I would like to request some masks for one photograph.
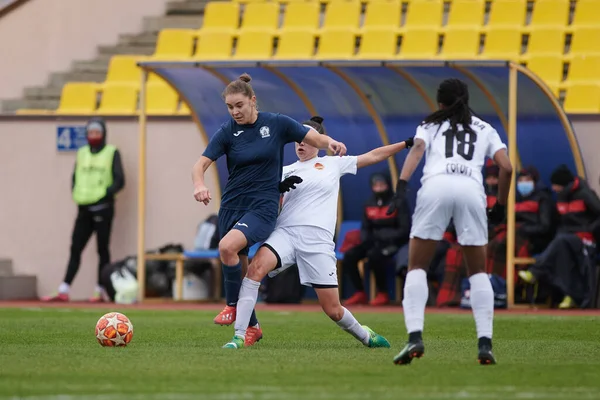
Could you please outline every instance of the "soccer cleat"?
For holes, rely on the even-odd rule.
[[[365,325],[361,326],[369,333],[369,342],[367,346],[371,348],[382,348],[380,347],[391,348],[390,344],[386,338],[378,334],[372,330],[372,329]]]
[[[224,345],[222,348],[227,349],[239,349],[244,347],[244,338],[238,336],[234,336],[232,340]]]
[[[361,304],[366,304],[368,303],[368,299],[366,293],[363,291],[359,291],[354,293],[351,297],[347,299],[344,303],[345,306],[349,306]]]
[[[50,296],[45,296],[41,298],[41,301],[46,302],[68,302],[69,300],[69,295],[65,293],[57,293],[57,294]]]
[[[572,298],[569,296],[565,296],[561,302],[558,306],[559,309],[567,309],[574,308],[576,305]]]
[[[257,326],[248,327],[246,331],[245,339],[244,343],[246,347],[249,347],[253,345],[262,339],[263,335],[262,330],[259,325],[255,325]]]
[[[425,354],[424,345],[422,341],[416,342],[408,342],[404,348],[395,356],[393,360],[394,364],[399,365],[406,365],[410,364],[413,358],[420,358]]]
[[[219,325],[226,326],[231,325],[236,319],[236,306],[229,306],[228,305],[213,319],[214,323]]]
[[[388,305],[390,301],[387,293],[377,293],[376,297],[371,301],[369,303],[370,306],[381,306]]]
[[[496,361],[490,346],[480,346],[479,348],[478,361],[480,365],[491,365],[496,364]]]
[[[89,298],[89,302],[94,303],[101,303],[105,301],[103,295],[104,294],[100,291],[95,291],[93,295]]]

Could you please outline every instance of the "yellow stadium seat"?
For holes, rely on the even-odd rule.
[[[506,28],[490,29],[486,34],[484,50],[481,56],[486,59],[507,60],[517,60],[520,56],[521,50],[522,36],[520,31],[513,28],[508,27]]]
[[[146,89],[147,89],[146,96],[146,113],[149,115],[173,115],[177,113],[178,97],[177,93],[169,84],[162,82],[152,82],[147,84]]]
[[[315,35],[309,31],[292,30],[290,31],[284,30],[279,33],[279,40],[276,54],[274,57],[275,59],[288,60],[296,59],[303,60],[312,58],[314,56],[315,48]]]
[[[200,32],[217,31],[233,31],[237,29],[239,24],[240,6],[237,2],[221,1],[212,1],[207,3],[205,8],[202,27],[200,28]]]
[[[480,30],[476,27],[463,27],[455,28],[450,25],[444,36],[443,45],[441,55],[444,59],[472,59],[478,57],[480,46]]]
[[[491,9],[489,19],[487,26],[489,27],[510,26],[523,26],[525,23],[527,2],[524,0],[495,0],[491,2]]]
[[[357,1],[335,1],[328,4],[326,8],[326,12],[323,29],[355,29],[359,27],[360,14],[361,10],[361,4]]]
[[[194,59],[207,61],[226,60],[231,58],[233,43],[233,37],[231,33],[227,32],[202,32],[199,36],[194,57]]]
[[[102,97],[96,114],[107,115],[133,115],[137,113],[138,95],[138,89],[132,85],[120,83],[105,83],[102,87]]]
[[[423,59],[425,60],[433,58],[437,56],[439,44],[439,36],[437,31],[430,29],[411,29],[404,32],[402,36],[400,52],[398,57],[402,59]]]
[[[271,58],[273,51],[273,36],[270,32],[260,31],[251,31],[247,32],[242,32],[238,38],[236,51],[233,58],[239,60],[263,60]]]
[[[317,2],[293,2],[286,7],[282,29],[287,30],[307,30],[305,29],[313,30],[319,28],[320,8],[320,4]]]
[[[569,70],[567,79],[569,83],[574,82],[579,82],[600,81],[600,54],[585,56],[587,55],[582,55],[573,57],[569,64]]]
[[[408,29],[429,27],[438,29],[437,28],[441,27],[444,7],[443,0],[411,0],[408,4],[405,23],[404,23],[403,27]]]
[[[177,114],[180,115],[184,115],[188,116],[191,115],[191,111],[186,102],[182,100],[181,101],[180,106],[178,111]]]
[[[561,55],[541,55],[532,57],[527,63],[527,68],[529,69],[537,75],[549,86],[554,89],[561,83],[563,76],[563,59]]]
[[[528,43],[526,56],[529,57],[538,54],[552,54],[561,55],[564,53],[565,45],[565,33],[563,29],[558,27],[548,28],[534,29],[530,34]]]
[[[55,113],[60,114],[92,114],[96,108],[98,88],[97,84],[93,82],[68,82],[63,86],[59,106]]]
[[[263,31],[268,30],[276,30],[279,24],[280,7],[279,3],[273,2],[258,2],[256,3],[250,3],[246,5],[243,15],[242,23],[240,29],[244,31],[255,30],[259,30]]]
[[[369,59],[373,60],[382,59],[390,59],[395,57],[398,52],[399,44],[399,34],[392,30],[367,27],[362,34],[360,48],[357,57],[360,59]]]
[[[581,54],[600,53],[600,25],[595,27],[574,27],[570,50],[570,54],[574,55]]]
[[[135,55],[113,55],[110,60],[106,80],[107,83],[127,83],[139,86],[141,79],[141,68],[137,67],[137,62],[144,60],[146,57]]]
[[[353,58],[355,51],[356,35],[351,30],[326,30],[321,34],[317,56],[318,59],[333,59],[340,60]]]
[[[400,27],[401,19],[401,2],[398,0],[393,0],[389,1],[375,1],[368,4],[365,13],[365,19],[363,27],[367,29],[375,28],[380,29],[397,29]]]
[[[600,112],[600,85],[596,83],[591,83],[589,84],[575,84],[570,86],[567,90],[566,96],[564,104],[564,109],[569,113],[592,113],[596,114]]]
[[[157,59],[166,60],[164,59],[177,60],[187,59],[192,56],[195,37],[195,31],[187,29],[162,29],[158,35],[156,48],[152,58]]]
[[[539,0],[534,3],[534,6],[530,24],[532,27],[545,26],[555,26],[564,27],[568,24],[570,9],[570,0]]]
[[[598,11],[598,0],[577,0],[576,5],[574,17],[572,25],[576,27],[583,26],[592,26],[596,27],[600,26],[600,14]]]
[[[450,7],[447,28],[453,28],[465,26],[479,27],[483,26],[485,10],[485,0],[455,0],[450,3]]]

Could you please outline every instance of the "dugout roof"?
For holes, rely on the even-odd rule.
[[[251,75],[260,110],[284,113],[300,122],[317,113],[325,118],[324,125],[329,135],[346,143],[350,155],[357,155],[387,143],[397,142],[414,135],[415,128],[422,118],[436,108],[436,92],[439,82],[450,77],[460,78],[468,83],[470,92],[470,104],[476,113],[496,127],[503,140],[507,141],[509,100],[509,64],[505,62],[375,62],[309,62],[305,63],[237,62],[215,63],[179,62],[157,62],[148,61],[138,63],[143,69],[156,73],[172,85],[188,105],[201,132],[208,141],[229,115],[220,95],[226,84],[246,71]],[[565,163],[574,171],[585,177],[584,166],[572,127],[566,115],[550,91],[542,81],[522,66],[512,64],[518,71],[517,110],[517,146],[521,165],[536,165],[547,184],[552,170],[560,163]],[[361,219],[363,203],[370,194],[369,185],[369,173],[389,170],[394,180],[407,152],[401,152],[388,164],[383,163],[362,170],[357,177],[342,177],[343,219]],[[224,188],[227,178],[225,159],[217,161],[220,184]],[[293,145],[285,149],[285,164],[296,161]],[[411,186],[417,189],[422,165],[412,179]]]

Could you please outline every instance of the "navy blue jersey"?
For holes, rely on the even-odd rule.
[[[280,195],[278,188],[281,178],[283,163],[283,149],[285,144],[293,142],[302,142],[309,129],[286,115],[263,112],[259,112],[258,118],[254,124],[239,125],[232,119],[224,124],[220,128],[211,139],[203,155],[214,161],[223,155],[227,155],[227,163],[229,178],[222,195],[221,208],[241,210],[251,210],[261,213],[277,215]]]

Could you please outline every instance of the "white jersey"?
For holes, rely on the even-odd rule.
[[[473,116],[471,126],[474,133],[465,132],[459,124],[455,133],[451,128],[450,122],[446,121],[439,125],[432,124],[418,126],[414,139],[422,139],[426,145],[426,158],[421,183],[433,176],[442,174],[468,176],[483,185],[482,170],[486,156],[492,159],[496,152],[502,149],[506,149],[506,145],[501,140],[496,130],[488,123],[478,118]]]
[[[298,176],[304,180],[293,189],[284,194],[281,211],[277,220],[276,229],[280,228],[300,226],[310,226],[322,228],[331,234],[333,239],[337,220],[337,212],[339,189],[340,185],[339,180],[345,174],[357,174],[357,156],[326,156],[324,157],[317,157],[304,162],[298,161],[283,168],[283,179],[292,175]]]

